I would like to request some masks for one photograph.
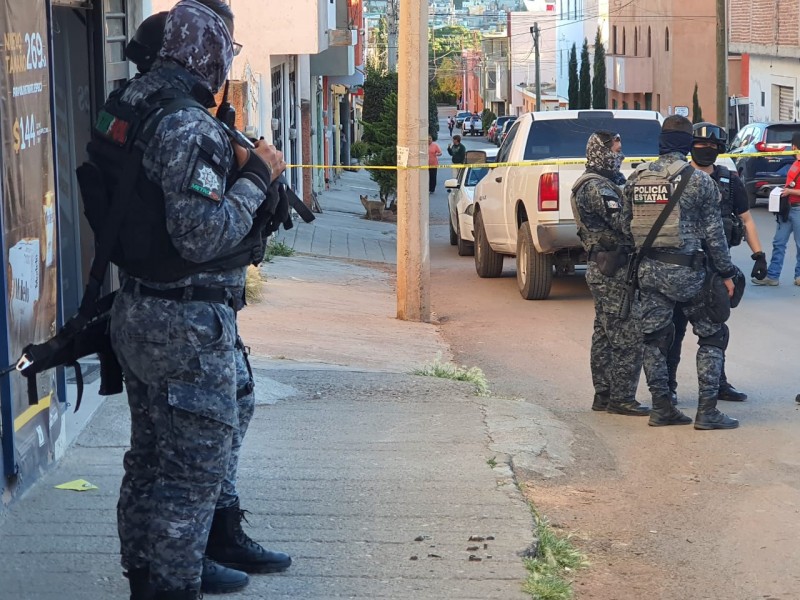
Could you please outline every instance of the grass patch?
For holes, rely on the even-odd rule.
[[[470,382],[474,385],[476,394],[480,396],[489,396],[489,391],[487,379],[481,369],[477,367],[471,367],[459,366],[452,363],[445,363],[441,361],[441,357],[438,356],[433,362],[427,364],[421,368],[414,369],[412,373],[416,375],[428,376],[461,381],[466,381]]]
[[[536,557],[525,559],[524,564],[529,573],[523,589],[532,596],[533,600],[568,600],[573,598],[572,583],[570,579],[570,573],[587,566],[586,557],[571,544],[569,536],[562,537],[556,534],[550,526],[547,520],[540,516],[533,510],[536,525],[538,541]]]
[[[260,303],[263,298],[263,291],[262,286],[264,279],[258,267],[249,264],[246,271],[245,292],[245,297],[248,304],[253,304]]]
[[[264,260],[271,263],[271,259],[276,256],[287,257],[292,257],[295,253],[294,249],[281,240],[280,241],[272,238],[268,244],[265,253]]]
[[[488,466],[490,466],[490,468],[495,468],[497,465],[496,455],[486,460]]]

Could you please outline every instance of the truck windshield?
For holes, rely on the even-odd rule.
[[[633,119],[605,117],[601,118],[544,120],[534,121],[529,132],[523,160],[542,160],[550,158],[584,158],[586,154],[586,144],[591,133],[598,130],[606,130],[616,132],[621,136],[623,153],[629,157],[648,156],[658,156],[658,140],[661,129],[659,122],[655,119]]]

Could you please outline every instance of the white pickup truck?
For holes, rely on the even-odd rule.
[[[497,155],[497,163],[570,159],[577,164],[560,164],[509,166],[494,166],[476,187],[474,212],[475,266],[479,277],[498,277],[502,274],[504,256],[516,256],[517,280],[521,295],[528,300],[545,299],[549,296],[554,273],[572,273],[577,264],[586,264],[587,257],[579,239],[570,201],[572,186],[585,169],[586,144],[591,133],[598,130],[609,130],[621,135],[624,155],[635,157],[656,157],[658,153],[658,139],[663,118],[655,111],[629,110],[569,110],[533,112],[521,115],[510,130]],[[637,164],[625,163],[622,171],[628,176]]]

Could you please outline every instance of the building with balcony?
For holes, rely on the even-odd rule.
[[[509,88],[509,39],[506,31],[484,34],[481,41],[481,50],[483,63],[482,94],[484,106],[489,109],[498,116],[507,114],[508,110]]]
[[[627,4],[609,13],[609,35],[606,62],[606,74],[610,108],[653,109],[665,115],[683,114],[691,119],[695,84],[704,121],[717,121],[716,48],[715,32],[717,23],[714,0],[699,0],[689,3],[672,0],[651,0],[646,8],[636,3]],[[740,95],[738,77],[730,77],[727,96]],[[741,63],[735,59],[729,61],[729,71],[736,71]]]

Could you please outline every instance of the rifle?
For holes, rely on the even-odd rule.
[[[626,287],[624,296],[619,310],[618,317],[624,320],[629,317],[633,300],[635,293],[638,288],[638,270],[640,262],[640,255],[636,252],[632,252],[628,258],[626,269],[625,282]]]
[[[233,142],[244,148],[249,149],[255,148],[254,142],[235,127],[236,110],[228,101],[229,81],[226,81],[221,102],[217,109],[215,116],[222,127]],[[290,207],[295,210],[305,223],[309,223],[315,220],[315,216],[293,190],[282,173],[274,182],[281,197],[285,197]],[[284,224],[286,229],[291,228],[291,220]]]

